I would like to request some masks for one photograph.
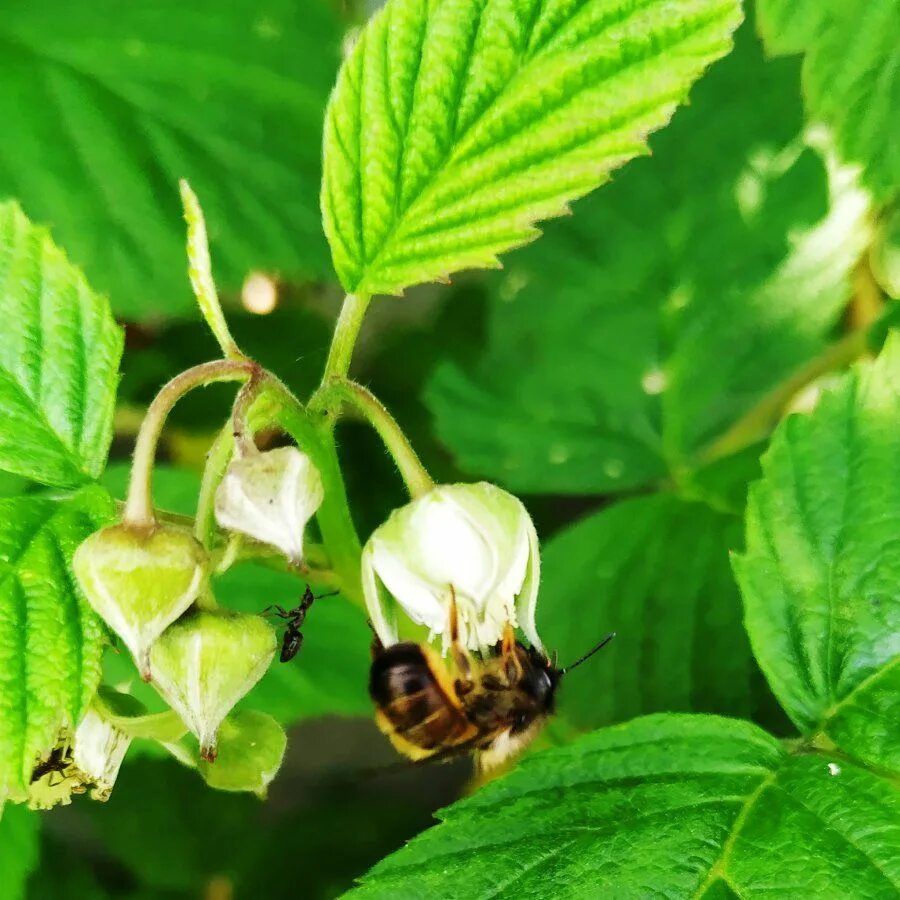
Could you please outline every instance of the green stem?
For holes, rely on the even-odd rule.
[[[353,352],[370,300],[369,296],[348,294],[345,299],[337,321],[323,375],[321,387],[310,401],[310,407],[317,411],[324,406],[319,398],[331,378],[347,376]]]
[[[189,731],[177,713],[171,710],[158,713],[139,716],[125,716],[116,714],[107,703],[98,698],[93,702],[101,707],[100,711],[103,717],[118,729],[133,739],[150,739],[168,743],[179,740]]]
[[[415,498],[433,489],[434,483],[400,426],[384,405],[367,389],[358,383],[342,378],[336,378],[322,388],[322,403],[328,407],[333,397],[349,404],[366,418],[379,435],[398,468],[411,497]]]
[[[123,517],[125,522],[139,526],[151,526],[155,523],[151,496],[152,474],[158,442],[167,417],[176,403],[186,394],[195,388],[218,382],[247,380],[257,368],[256,364],[246,360],[219,360],[195,366],[175,377],[162,388],[149,407],[140,428],[135,447],[129,490]]]
[[[827,348],[824,352],[797,371],[767,394],[735,423],[701,452],[698,458],[699,465],[705,465],[733,454],[766,438],[780,419],[793,398],[804,388],[822,376],[834,370],[844,368],[864,354],[868,348],[869,330],[860,330],[852,332]]]
[[[208,451],[199,493],[194,529],[195,536],[200,543],[208,549],[212,548],[216,531],[215,508],[215,497],[218,486],[223,479],[234,450],[233,428],[230,421],[219,432]]]

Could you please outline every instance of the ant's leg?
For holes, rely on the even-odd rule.
[[[338,595],[340,592],[340,590],[335,590],[315,596],[314,599],[319,600],[330,597]]]
[[[449,618],[449,626],[451,642],[451,651],[456,667],[459,676],[456,681],[457,692],[464,694],[468,693],[474,686],[471,675],[471,662],[466,647],[459,641],[459,632],[458,611],[455,590],[452,584],[450,585],[451,599]]]
[[[270,614],[282,619],[289,619],[293,616],[281,606],[277,604],[272,604],[264,609],[261,614],[264,616]]]

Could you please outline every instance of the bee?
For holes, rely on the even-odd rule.
[[[553,713],[558,686],[563,676],[590,658],[616,635],[610,634],[576,662],[560,669],[536,647],[527,647],[515,639],[512,627],[508,622],[502,640],[481,658],[472,657],[459,641],[456,603],[451,591],[450,622],[451,655],[456,672],[452,672],[431,646],[407,641],[384,647],[376,636],[373,646],[373,660],[370,671],[369,691],[376,708],[376,723],[400,753],[415,761],[438,760],[474,753],[479,770],[493,769],[530,742]]]
[[[311,587],[307,584],[303,595],[297,606],[290,610],[285,610],[282,606],[275,604],[263,610],[263,615],[271,614],[286,622],[280,653],[280,662],[284,663],[288,662],[296,656],[303,644],[303,635],[301,629],[313,601],[336,595],[337,591],[316,596],[312,592]]]

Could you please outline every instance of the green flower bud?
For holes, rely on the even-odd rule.
[[[73,568],[82,590],[92,606],[129,648],[144,679],[150,680],[148,654],[151,646],[167,627],[185,612],[201,593],[205,585],[207,559],[203,548],[189,533],[174,527],[159,525],[149,528],[119,524],[98,531],[85,540],[74,554]]]
[[[255,453],[232,461],[217,491],[215,508],[217,521],[221,526],[278,548],[293,562],[302,561],[304,528],[323,501],[324,491],[320,475],[308,456],[295,447],[283,447],[260,453]]]
[[[197,769],[210,787],[226,791],[245,791],[252,792],[263,798],[268,787],[281,765],[286,747],[287,737],[281,725],[269,715],[251,710],[240,710],[227,717],[220,725],[218,743],[218,755],[214,764],[201,759]]]
[[[154,683],[160,693],[200,742],[201,755],[208,760],[215,759],[218,727],[231,709],[260,679],[270,664],[276,650],[276,635],[272,626],[258,616],[221,611],[193,613],[171,626],[151,648],[150,657]]]

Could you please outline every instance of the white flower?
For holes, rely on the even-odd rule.
[[[324,491],[320,475],[308,456],[295,447],[284,447],[233,459],[217,491],[215,505],[216,519],[221,526],[278,548],[293,562],[302,561],[304,529],[323,501]]]
[[[362,580],[368,611],[375,631],[386,646],[398,641],[397,606],[414,622],[429,627],[432,636],[441,635],[445,651],[449,642],[449,612],[452,586],[457,602],[461,641],[472,649],[485,649],[501,639],[506,622],[519,626],[534,646],[541,648],[534,621],[539,578],[539,550],[535,528],[523,504],[516,497],[484,481],[476,484],[441,485],[396,511],[370,536],[362,555]]]
[[[96,800],[106,800],[109,796],[130,743],[130,737],[116,727],[93,708],[90,708],[75,731],[73,754],[73,762],[86,779],[94,784],[92,798]]]

